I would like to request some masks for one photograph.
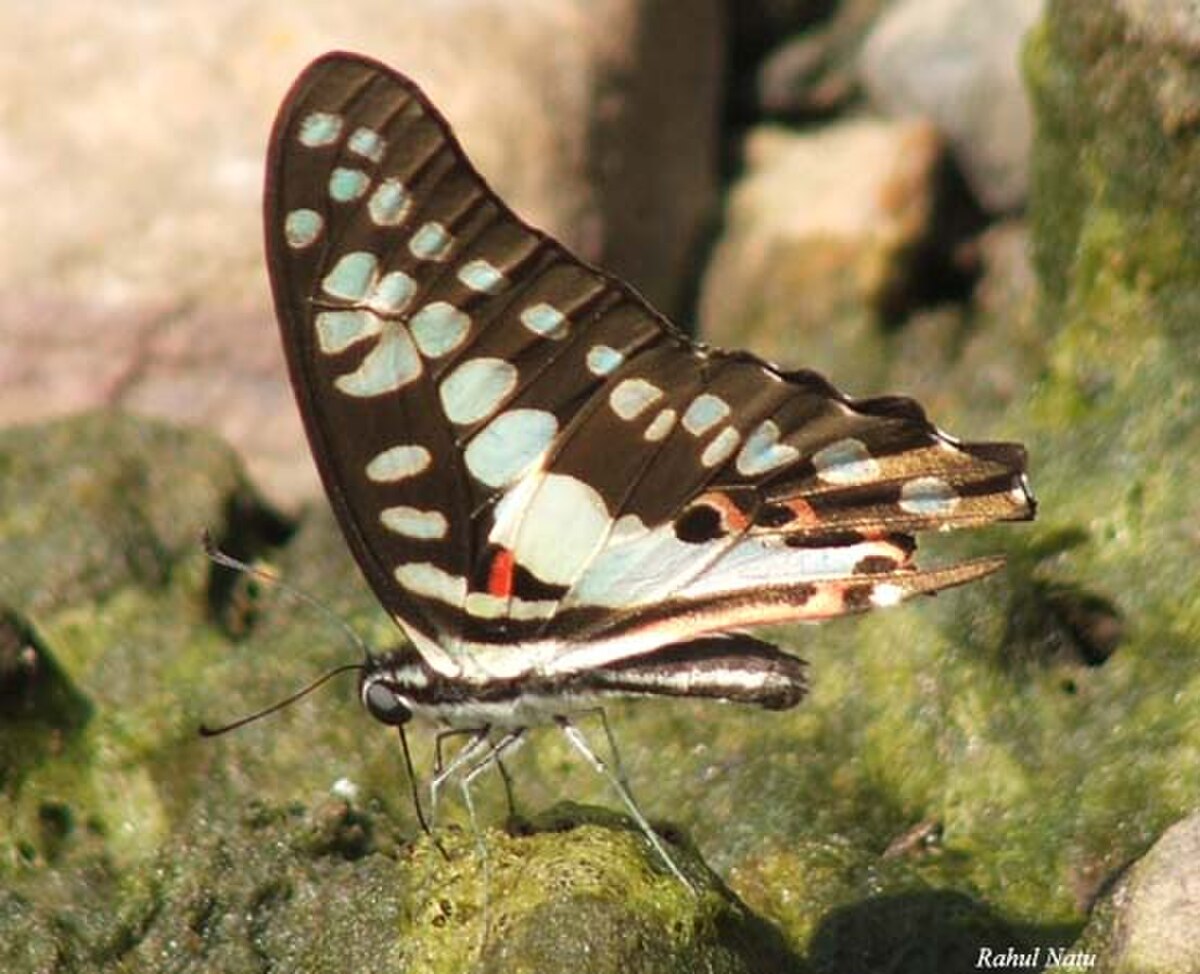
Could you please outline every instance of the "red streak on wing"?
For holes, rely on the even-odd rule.
[[[514,567],[514,559],[512,551],[508,549],[501,549],[495,554],[490,567],[487,587],[489,594],[500,597],[506,597],[512,595]]]

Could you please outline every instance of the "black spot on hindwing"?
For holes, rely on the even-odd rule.
[[[675,520],[675,535],[681,541],[698,544],[721,538],[725,533],[720,512],[708,505],[700,504],[690,508]]]

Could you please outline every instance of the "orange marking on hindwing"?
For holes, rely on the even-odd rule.
[[[834,582],[818,584],[816,593],[804,603],[802,613],[798,613],[799,617],[817,619],[830,617],[842,614],[845,610],[844,584]]]
[[[749,520],[733,500],[721,491],[711,491],[703,494],[696,499],[694,506],[705,505],[716,511],[720,517],[720,523],[724,534],[741,534],[749,525]]]
[[[809,503],[803,499],[797,498],[782,502],[784,506],[794,513],[796,519],[787,525],[788,530],[800,527],[818,527],[821,523],[821,519]]]

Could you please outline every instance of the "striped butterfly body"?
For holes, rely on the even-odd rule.
[[[622,282],[589,266],[515,216],[474,170],[442,116],[409,79],[367,58],[335,53],[316,60],[296,82],[279,113],[270,148],[265,211],[268,262],[292,383],[326,491],[358,564],[411,647],[367,660],[361,682],[362,700],[376,717],[398,725],[415,714],[480,736],[559,718],[612,695],[680,695],[743,701],[777,709],[796,705],[805,690],[803,663],[743,631],[762,624],[817,620],[882,606],[978,578],[999,567],[995,558],[924,570],[915,566],[913,533],[1033,517],[1020,445],[960,442],[934,428],[915,401],[899,398],[849,399],[812,371],[784,372],[746,353],[721,352],[690,341]]]

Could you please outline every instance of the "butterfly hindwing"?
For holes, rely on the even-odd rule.
[[[266,214],[269,266],[292,379],[324,484],[353,552],[379,598],[434,667],[446,673],[544,671],[607,663],[744,625],[839,614],[966,580],[993,567],[987,564],[921,573],[912,564],[912,531],[1031,516],[1022,451],[1011,444],[962,444],[937,431],[910,399],[850,400],[814,373],[784,373],[750,355],[710,350],[687,340],[624,283],[590,267],[515,216],[476,173],[438,112],[409,79],[367,59],[335,53],[316,61],[297,81],[279,114],[268,163]]]

